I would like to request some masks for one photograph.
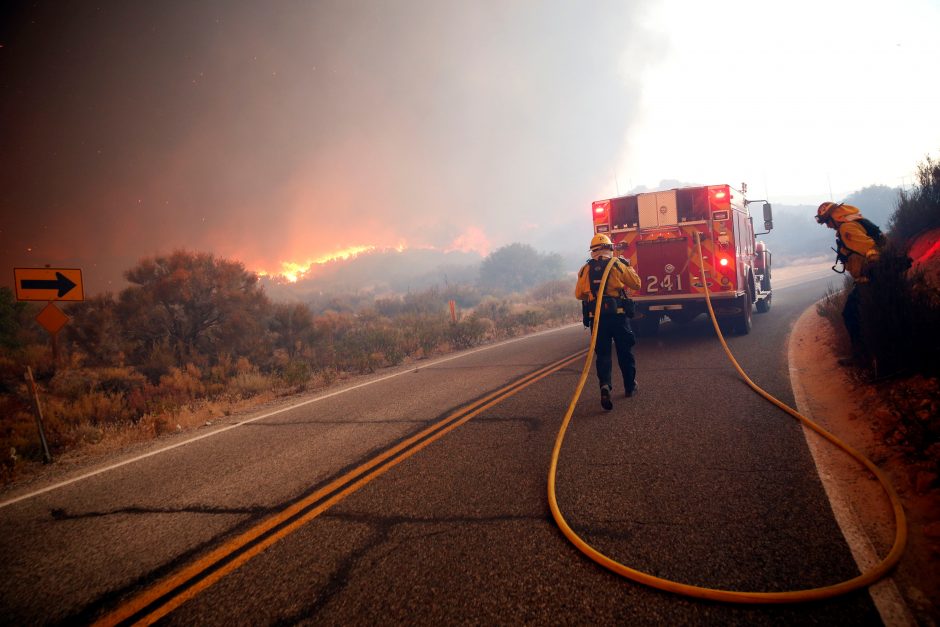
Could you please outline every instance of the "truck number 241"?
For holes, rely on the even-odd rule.
[[[682,291],[681,279],[680,275],[665,274],[661,279],[652,274],[645,278],[647,282],[646,289],[646,293],[653,293],[661,291]]]

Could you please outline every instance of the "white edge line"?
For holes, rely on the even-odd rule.
[[[285,407],[203,434],[185,440],[78,476],[8,500],[0,502],[0,509],[14,504],[95,476],[204,439],[215,436],[244,425],[268,418],[272,416],[317,402],[370,385],[443,363],[502,346],[573,327],[580,323],[572,323],[566,325],[503,341],[445,357],[414,368],[408,368],[401,371],[337,390]]]
[[[871,540],[860,523],[857,513],[830,470],[825,464],[821,450],[824,442],[821,437],[801,422],[803,433],[836,521],[861,573],[878,564],[880,560]],[[915,626],[916,623],[893,578],[887,577],[867,588],[884,624],[889,627],[898,626]],[[811,420],[817,422],[811,411],[806,393],[801,381],[798,369],[794,367],[795,343],[795,329],[802,317],[813,314],[818,300],[801,314],[789,336],[788,351],[789,376],[798,411]]]

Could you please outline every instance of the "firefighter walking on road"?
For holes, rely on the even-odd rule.
[[[858,365],[865,359],[864,341],[862,331],[861,302],[870,298],[871,269],[880,256],[881,231],[878,227],[863,217],[857,208],[851,205],[823,202],[818,208],[815,221],[837,231],[836,242],[837,264],[841,262],[844,268],[843,272],[847,272],[853,277],[854,285],[846,299],[842,314],[845,325],[852,344],[852,358],[839,360],[844,365],[851,363]]]
[[[606,234],[596,234],[590,244],[591,259],[580,269],[575,290],[575,297],[582,301],[585,326],[590,327],[594,322],[593,317],[601,279],[608,263],[613,263],[602,295],[601,310],[595,349],[596,355],[596,370],[599,381],[602,407],[609,411],[613,406],[611,398],[612,386],[612,341],[616,347],[618,363],[623,377],[625,396],[632,397],[637,389],[635,360],[632,349],[636,341],[628,319],[632,317],[632,303],[626,290],[638,290],[641,285],[640,278],[627,259],[620,257],[614,259],[614,246]]]

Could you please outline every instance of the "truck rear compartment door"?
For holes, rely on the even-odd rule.
[[[689,279],[689,240],[685,237],[637,241],[637,271],[641,278],[642,284],[639,295],[667,298],[671,296],[690,293],[691,283]]]
[[[643,228],[663,226],[672,226],[678,223],[676,192],[673,191],[644,193],[637,196],[639,219],[639,227]]]

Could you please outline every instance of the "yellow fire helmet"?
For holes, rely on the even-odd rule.
[[[611,239],[607,235],[602,233],[598,233],[592,238],[590,246],[590,250],[593,251],[604,248],[608,248],[612,249],[613,245]]]
[[[820,204],[817,210],[817,214],[816,219],[817,223],[824,224],[830,217],[833,208],[837,207],[837,204],[832,202],[827,201]]]
[[[853,221],[862,217],[858,208],[844,203],[840,203],[824,202],[818,207],[816,219],[818,223],[823,224],[830,220],[839,223]]]

